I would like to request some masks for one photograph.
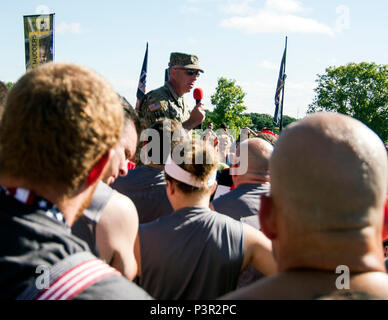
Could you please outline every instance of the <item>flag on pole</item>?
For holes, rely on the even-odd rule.
[[[26,70],[32,69],[37,67],[40,65],[54,60],[54,14],[43,14],[39,15],[35,15],[23,16],[24,26],[25,50],[25,56]]]
[[[276,91],[275,96],[275,105],[274,122],[275,126],[279,126],[281,131],[282,127],[283,108],[284,92],[284,88],[286,76],[285,72],[286,66],[287,41],[287,36],[286,38],[286,43],[281,63],[279,74]]]
[[[145,94],[146,92],[146,78],[147,74],[148,54],[148,41],[147,43],[146,50],[144,58],[142,67],[136,96],[137,96],[136,109],[138,112],[139,110],[139,105],[140,101]]]
[[[169,81],[169,68],[166,68],[165,71],[165,80],[164,78],[165,82],[167,82]]]

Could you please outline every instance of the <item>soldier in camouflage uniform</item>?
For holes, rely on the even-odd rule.
[[[180,121],[185,129],[189,130],[202,123],[205,117],[204,107],[202,103],[198,103],[191,112],[184,100],[183,95],[191,91],[200,72],[205,72],[198,66],[198,56],[188,54],[173,52],[170,57],[169,68],[169,72],[170,76],[168,81],[161,87],[146,94],[141,100],[139,106],[139,117],[145,120],[146,127],[149,127],[158,120],[162,118],[174,119]]]

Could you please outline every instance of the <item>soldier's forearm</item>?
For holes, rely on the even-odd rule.
[[[200,124],[200,123],[193,121],[190,119],[188,119],[188,120],[182,123],[183,128],[187,130],[191,130],[195,127]]]

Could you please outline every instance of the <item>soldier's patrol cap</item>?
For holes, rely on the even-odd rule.
[[[199,67],[198,62],[199,61],[197,56],[195,55],[188,54],[176,52],[172,52],[170,56],[170,60],[169,65],[170,68],[176,66],[178,66],[187,69],[191,69],[198,70],[203,73],[204,71]]]

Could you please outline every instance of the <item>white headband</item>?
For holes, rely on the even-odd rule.
[[[195,187],[201,188],[206,186],[206,183],[194,178],[194,176],[189,172],[180,167],[172,160],[171,155],[169,155],[166,161],[164,169],[167,174],[173,178],[179,181]],[[208,177],[208,181],[207,186],[209,188],[213,186],[216,181],[217,171],[218,170],[214,170],[212,174]]]

